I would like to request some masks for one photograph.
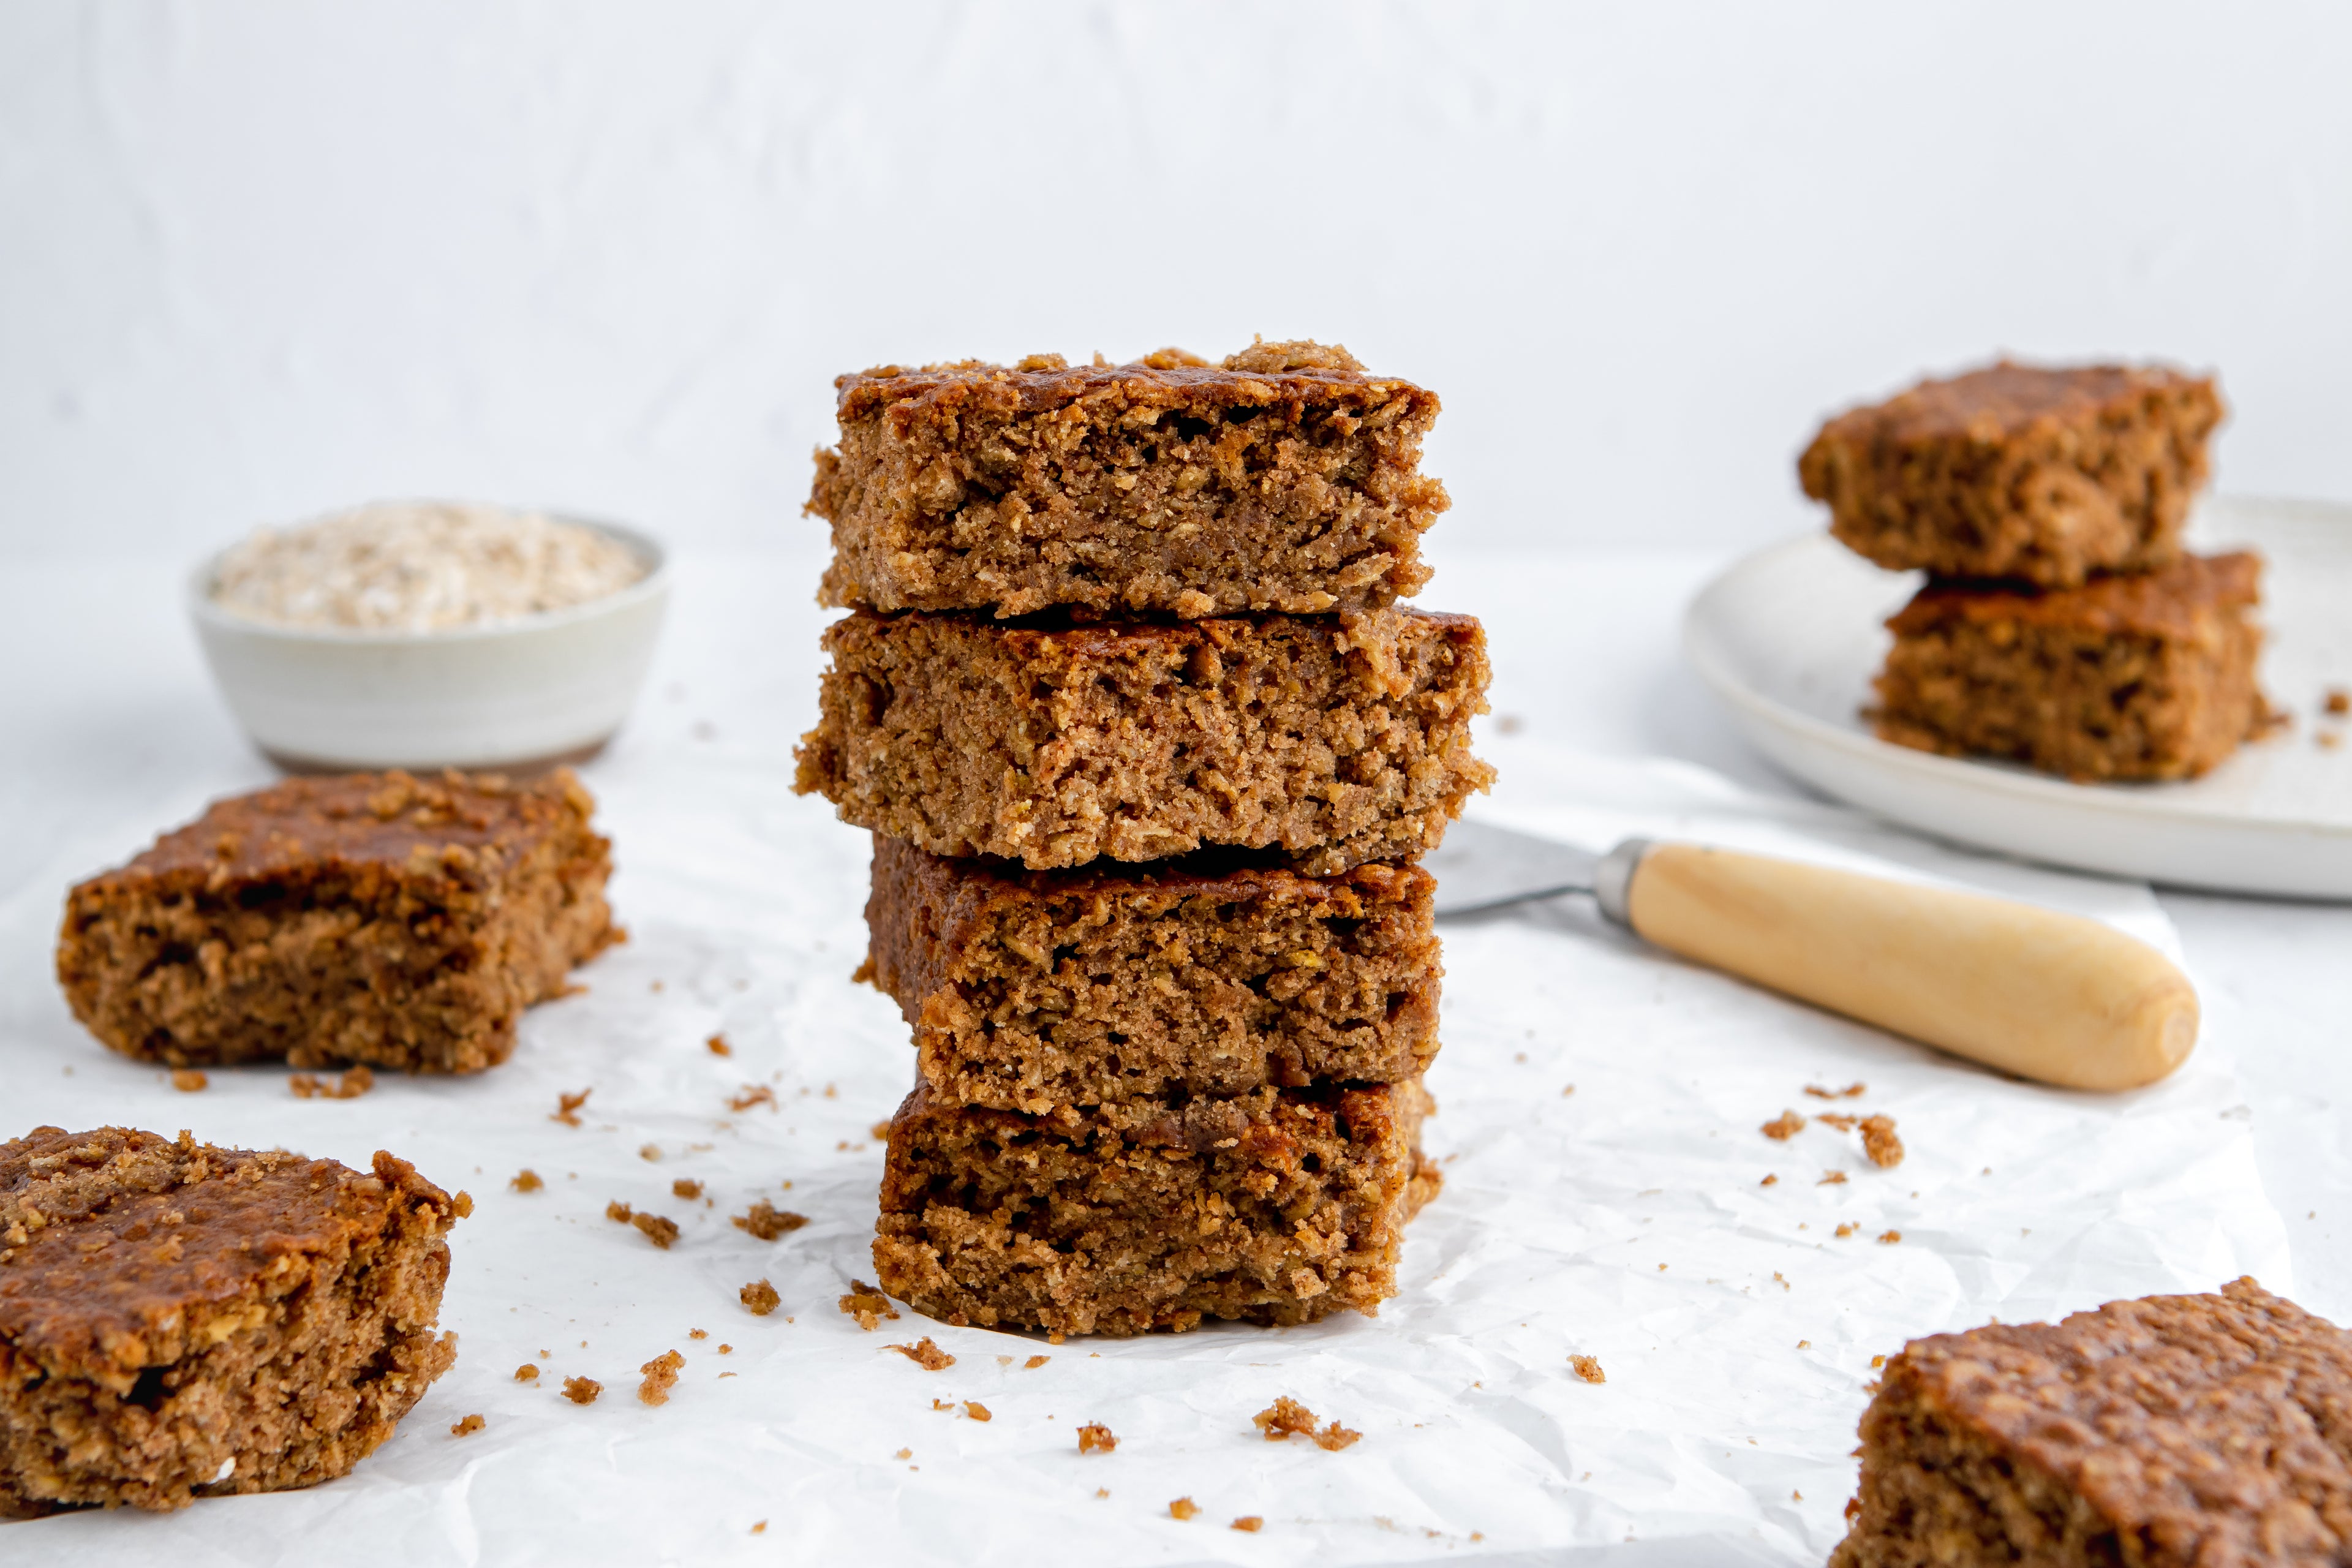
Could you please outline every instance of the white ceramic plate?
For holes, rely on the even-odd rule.
[[[1877,570],[1822,533],[1791,540],[1743,559],[1712,582],[1689,606],[1683,629],[1685,656],[1727,705],[1748,738],[1783,768],[1825,793],[1944,838],[2049,863],[2177,885],[2242,893],[2330,900],[2352,900],[2352,733],[2318,711],[2326,687],[2352,687],[2352,506],[2224,498],[2207,502],[2190,526],[2195,548],[2249,545],[2265,555],[2263,687],[2273,703],[2293,713],[2293,725],[2249,746],[2203,778],[2175,784],[2077,785],[2006,763],[1955,760],[1879,742],[1858,717],[1889,639],[1881,623],[1908,599],[1920,579]],[[2317,743],[2322,732],[2343,737],[2334,750]]]

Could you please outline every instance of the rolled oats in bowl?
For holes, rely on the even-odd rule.
[[[370,504],[285,530],[262,528],[219,557],[210,596],[220,609],[241,619],[285,628],[412,634],[493,626],[587,603],[625,589],[646,574],[646,563],[627,546],[604,532],[537,513],[459,502],[394,501]]]

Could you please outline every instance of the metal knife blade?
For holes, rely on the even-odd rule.
[[[1577,847],[1474,820],[1451,823],[1439,847],[1426,856],[1422,863],[1435,878],[1434,912],[1442,919],[1568,893],[1594,891],[1601,856]]]

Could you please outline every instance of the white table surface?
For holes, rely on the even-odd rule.
[[[215,795],[266,782],[270,771],[245,744],[212,690],[176,600],[183,563],[136,561],[25,566],[0,579],[0,643],[11,678],[0,689],[0,905],[14,937],[0,956],[0,1033],[56,1035],[61,1013],[46,946],[25,939],[38,905],[55,906],[71,878],[117,862]],[[1485,617],[1497,672],[1491,723],[1590,753],[1685,759],[1768,793],[1800,793],[1742,747],[1675,653],[1680,606],[1722,560],[1712,554],[1653,552],[1444,559],[1428,604]],[[2352,910],[2165,893],[2161,897],[2203,994],[2210,1027],[2232,1040],[2264,1185],[2287,1223],[2298,1300],[2339,1321],[2352,1312],[2352,1265],[2332,1240],[2352,1194],[2341,1107],[2352,1102],[2352,1063],[2344,1048],[2352,1014]],[[771,556],[682,558],[675,616],[638,712],[600,767],[656,773],[691,768],[696,756],[776,752],[812,716],[819,613],[806,599],[814,557],[780,552]],[[0,1085],[0,1101],[37,1106],[37,1087]]]

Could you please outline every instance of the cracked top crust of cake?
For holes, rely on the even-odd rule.
[[[583,822],[593,811],[593,800],[567,768],[520,784],[494,774],[445,773],[437,778],[418,778],[399,771],[294,779],[249,795],[215,802],[196,821],[164,835],[124,867],[83,884],[93,895],[121,885],[194,880],[213,886],[290,874],[315,875],[328,865],[379,868],[406,876],[476,886],[520,857],[520,847]]]
[[[2067,1483],[2115,1526],[2141,1538],[2148,1563],[2336,1562],[2352,1543],[2352,1336],[2242,1278],[2216,1293],[2119,1301],[2049,1324],[2000,1325],[1914,1342],[1885,1369],[1886,1384]]]
[[[1421,442],[1439,410],[1437,396],[1405,380],[1371,375],[1341,347],[1263,341],[1217,365],[1173,348],[1127,364],[1069,365],[1057,355],[1038,355],[1008,366],[975,361],[916,368],[886,366],[838,378],[839,446],[819,452],[807,510],[831,522],[835,550],[819,596],[823,605],[878,610],[975,610],[1013,617],[1060,607],[1076,615],[1171,615],[1186,618],[1263,610],[1298,614],[1380,607],[1419,591],[1431,574],[1418,556],[1418,535],[1450,504],[1441,483],[1418,472]]]
[[[2259,604],[2262,558],[2250,551],[2210,556],[2184,555],[2155,571],[2098,577],[2077,588],[2038,591],[2015,584],[1931,582],[1885,625],[1899,637],[1913,637],[1952,623],[1988,624],[2004,622],[2116,634],[2183,637],[2196,636],[2202,622],[2216,612],[2233,613]]]
[[[170,1363],[265,1320],[259,1300],[308,1274],[309,1261],[383,1232],[402,1206],[425,1213],[445,1234],[457,1214],[456,1201],[403,1161],[379,1151],[371,1174],[290,1153],[218,1148],[118,1127],[77,1132],[46,1126],[0,1144],[0,1351],[34,1361],[51,1375],[86,1377],[120,1394],[131,1391],[142,1368]]]

